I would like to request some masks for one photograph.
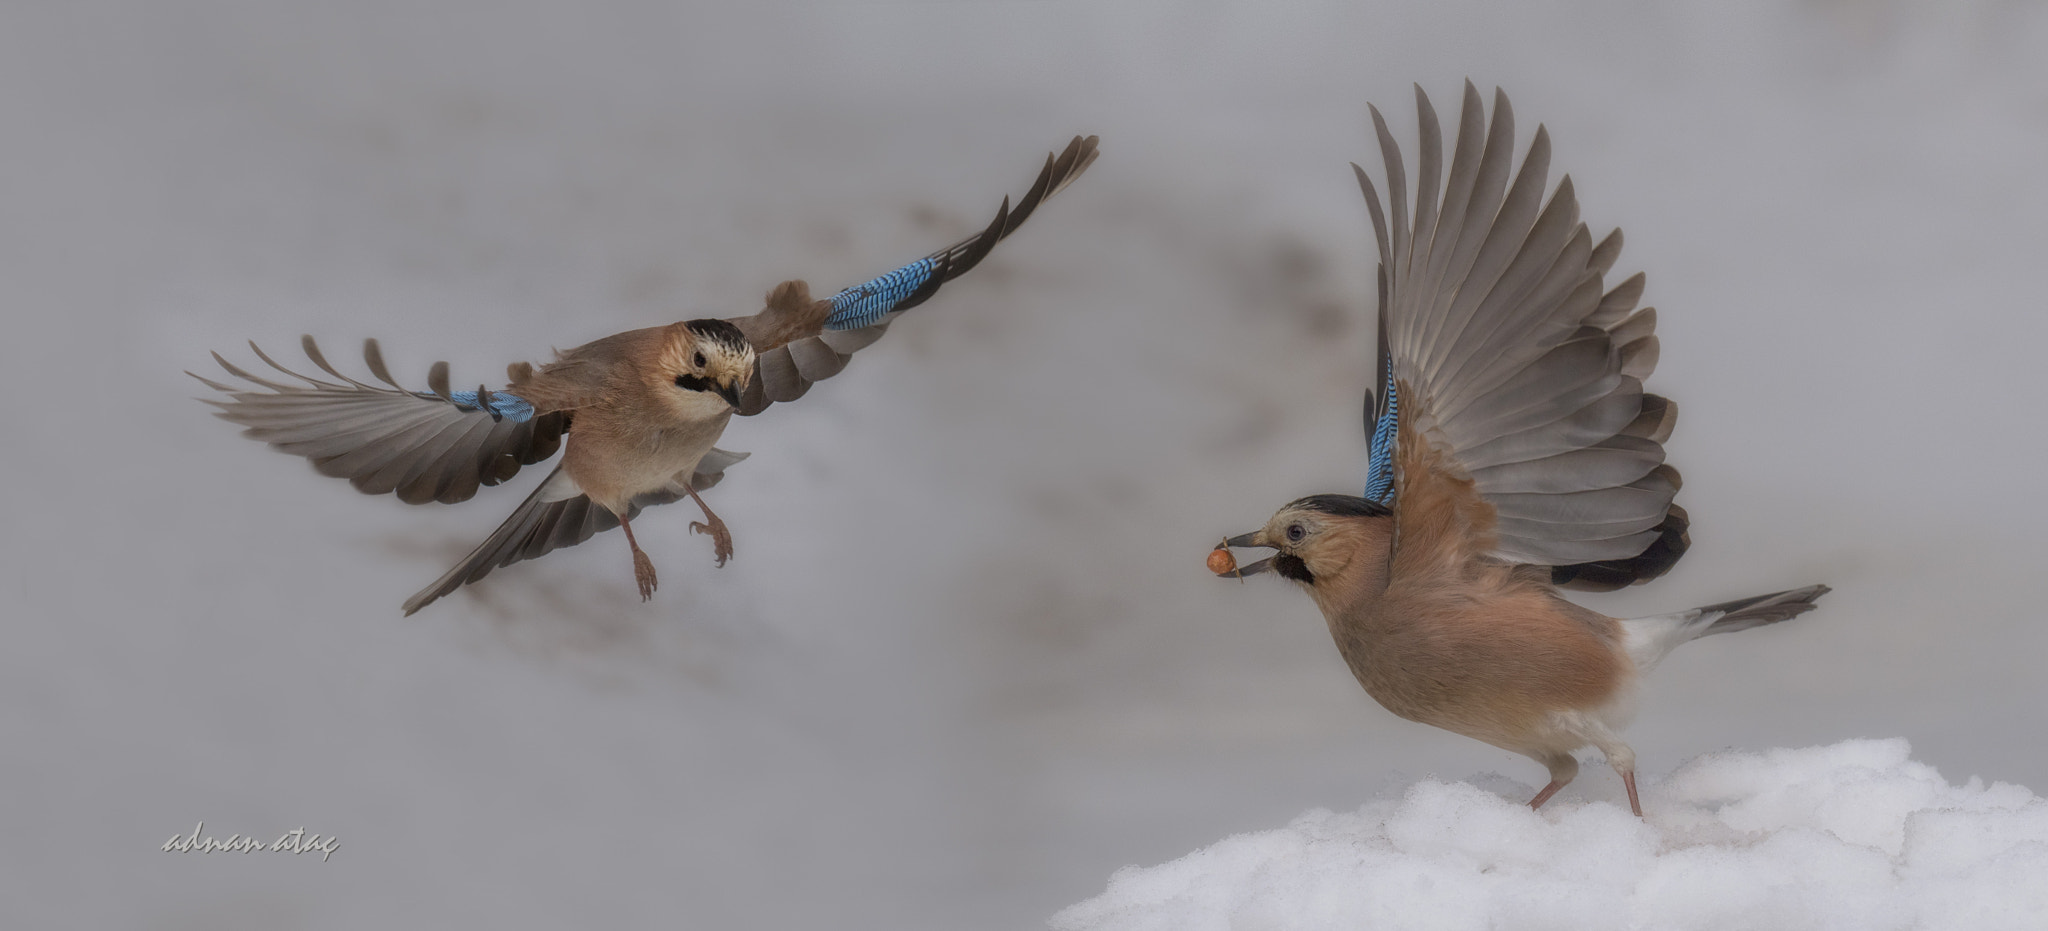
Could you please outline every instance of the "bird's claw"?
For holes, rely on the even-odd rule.
[[[716,517],[712,517],[710,523],[693,522],[689,525],[692,531],[708,535],[713,538],[717,566],[722,567],[734,554],[732,537],[724,522]]]
[[[656,586],[656,574],[651,561],[645,553],[636,549],[633,554],[633,558],[636,581],[643,602],[650,601]]]

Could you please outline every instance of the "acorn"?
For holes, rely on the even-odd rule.
[[[1207,558],[1207,568],[1216,575],[1225,575],[1235,572],[1237,568],[1237,563],[1232,553],[1226,548],[1219,546],[1210,553]]]

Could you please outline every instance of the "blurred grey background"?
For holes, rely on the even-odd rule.
[[[1531,762],[1390,716],[1352,683],[1309,600],[1280,583],[1232,585],[1205,576],[1205,550],[1301,493],[1356,490],[1364,479],[1357,399],[1370,374],[1370,226],[1345,162],[1377,166],[1364,106],[1376,101],[1412,145],[1411,81],[1451,110],[1463,78],[1511,93],[1524,139],[1545,121],[1595,231],[1628,230],[1619,272],[1647,271],[1665,345],[1654,387],[1683,406],[1671,452],[1693,520],[1694,550],[1664,581],[1589,604],[1638,615],[1824,580],[1839,590],[1799,624],[1692,645],[1660,670],[1632,738],[1648,774],[1705,751],[1903,735],[1946,775],[2048,786],[2042,578],[2043,245],[2048,245],[2048,12],[2038,3],[1772,2],[1344,3],[990,2],[659,4],[133,2],[0,6],[0,349],[10,408],[0,690],[0,908],[17,928],[701,927],[1024,928],[1101,889],[1109,873],[1320,807],[1345,808],[1425,774],[1541,781]],[[733,425],[722,445],[756,454],[709,497],[737,534],[738,559],[718,571],[687,507],[654,512],[640,530],[664,587],[642,606],[615,536],[509,570],[408,620],[397,605],[493,528],[543,471],[456,509],[368,497],[241,437],[195,402],[211,348],[247,362],[246,338],[293,358],[299,333],[321,336],[338,362],[373,335],[407,381],[445,357],[462,383],[623,328],[756,310],[767,287],[794,276],[830,292],[973,231],[1075,132],[1102,134],[1102,160],[990,258],[802,401]],[[208,833],[338,835],[334,858],[160,852],[202,819]],[[1595,767],[1570,792],[1618,797],[1612,773]]]

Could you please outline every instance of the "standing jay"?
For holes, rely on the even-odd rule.
[[[1364,170],[1354,165],[1378,242],[1378,397],[1366,391],[1365,425],[1370,447],[1364,494],[1307,496],[1283,507],[1259,530],[1226,539],[1211,556],[1210,569],[1227,578],[1271,571],[1303,586],[1319,606],[1343,659],[1368,693],[1393,713],[1530,756],[1547,767],[1551,780],[1529,803],[1538,808],[1577,775],[1577,749],[1596,746],[1622,776],[1633,811],[1640,816],[1632,751],[1619,735],[1632,716],[1640,679],[1676,646],[1701,636],[1742,630],[1799,616],[1829,589],[1818,585],[1646,618],[1614,619],[1566,601],[1557,587],[1610,590],[1662,576],[1689,547],[1687,514],[1672,502],[1681,482],[1661,447],[1676,421],[1676,405],[1642,389],[1658,358],[1654,309],[1635,309],[1645,279],[1638,273],[1608,290],[1601,280],[1621,251],[1618,230],[1595,243],[1581,221],[1568,175],[1544,202],[1551,143],[1540,125],[1518,171],[1511,171],[1514,130],[1510,104],[1497,90],[1490,127],[1479,92],[1468,82],[1447,176],[1437,116],[1419,87],[1420,156],[1413,212],[1402,154],[1377,109],[1371,110],[1386,170],[1386,204]],[[1240,568],[1225,547],[1271,547],[1276,555]]]

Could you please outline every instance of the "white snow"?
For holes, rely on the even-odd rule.
[[[1120,869],[1102,895],[1059,912],[1051,922],[1058,931],[1369,928],[1492,929],[1595,931],[1602,929],[1855,929],[1859,931],[2038,929],[2048,925],[2048,801],[2012,783],[1949,783],[1930,765],[1912,759],[1907,740],[1849,740],[1830,746],[1707,754],[1644,788],[1645,820],[1608,801],[1552,803],[1540,811],[1471,783],[1425,780],[1349,812],[1308,811],[1283,828],[1240,834],[1158,867]],[[1611,779],[1612,773],[1595,768],[1580,778]]]

